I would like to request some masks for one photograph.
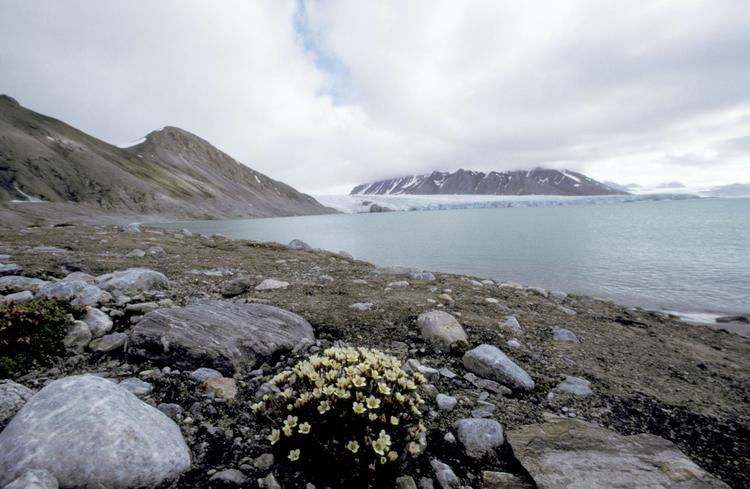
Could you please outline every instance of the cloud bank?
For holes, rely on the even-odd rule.
[[[651,184],[678,179],[691,186],[750,180],[750,3],[732,0],[459,2],[436,0],[357,2],[340,0],[196,1],[0,0],[0,89],[32,109],[58,117],[108,142],[123,143],[165,125],[176,125],[200,135],[252,167],[304,190],[315,192],[345,191],[358,182],[441,169],[510,170],[540,166],[575,169],[600,179]]]

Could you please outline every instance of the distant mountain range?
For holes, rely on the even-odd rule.
[[[442,172],[438,171],[428,174],[401,177],[358,185],[351,191],[351,195],[398,195],[402,194],[425,195],[553,195],[571,196],[628,194],[622,189],[609,186],[576,172],[565,170],[537,169],[531,170],[498,172],[492,171],[488,173],[461,169],[454,172]]]
[[[707,191],[708,195],[715,197],[750,197],[750,183],[743,184],[741,183],[732,184],[715,187]]]
[[[51,208],[63,208],[78,212],[78,206],[85,206],[86,212],[108,214],[127,213],[141,215],[157,215],[175,219],[237,218],[321,214],[335,211],[320,204],[315,199],[243,165],[196,135],[175,127],[167,127],[153,132],[129,147],[121,148],[97,139],[60,121],[26,109],[10,97],[2,95],[0,99],[0,205],[7,211],[28,212],[32,209],[42,215]]]

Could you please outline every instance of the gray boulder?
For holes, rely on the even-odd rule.
[[[241,277],[234,279],[225,284],[222,290],[222,295],[227,298],[236,296],[246,292],[253,288],[256,284],[257,280],[253,277]]]
[[[504,442],[504,435],[502,425],[496,421],[491,419],[466,418],[458,421],[453,425],[457,432],[457,438],[463,445],[468,455],[475,458],[479,458],[501,446]]]
[[[463,328],[457,320],[451,315],[443,311],[434,310],[420,314],[417,320],[417,324],[420,328],[421,335],[424,340],[438,350],[449,350],[454,346],[465,347],[467,344],[467,336]]]
[[[449,412],[453,410],[456,406],[458,402],[455,397],[440,393],[436,397],[436,403],[438,406],[439,410]]]
[[[116,332],[111,334],[105,335],[92,341],[88,345],[89,349],[98,353],[106,353],[120,349],[124,347],[129,336],[125,333],[120,332]]]
[[[413,271],[408,273],[408,277],[414,280],[425,281],[435,281],[435,276],[432,272],[426,271]]]
[[[430,462],[436,478],[441,489],[456,489],[461,487],[461,481],[450,466],[436,459],[434,459]]]
[[[95,308],[89,308],[83,320],[88,326],[94,338],[100,337],[110,332],[113,326],[113,322],[109,315],[106,314],[100,310]]]
[[[125,270],[99,276],[97,279],[100,288],[110,291],[115,291],[126,294],[137,294],[149,290],[163,290],[169,288],[169,282],[163,274],[147,268],[131,268]]]
[[[62,281],[49,283],[39,288],[35,296],[37,299],[50,298],[63,298],[72,299],[73,304],[82,305],[93,305],[110,300],[111,296],[96,286],[88,283],[82,280],[64,280]]]
[[[553,337],[555,341],[565,343],[578,343],[579,341],[577,337],[573,332],[566,328],[554,327],[553,330]]]
[[[650,434],[625,436],[580,420],[558,417],[541,424],[522,426],[507,433],[507,438],[515,456],[527,471],[539,489],[598,488],[725,489],[729,486],[706,472],[687,457],[671,442]]]
[[[35,291],[39,289],[42,286],[49,283],[43,280],[16,275],[9,275],[7,276],[0,276],[0,293],[12,293],[26,290]]]
[[[22,385],[8,379],[0,380],[0,424],[1,424],[13,417],[33,395],[33,391]]]
[[[79,353],[83,352],[86,347],[92,339],[92,335],[88,326],[84,321],[76,320],[70,324],[67,334],[63,339],[63,343],[67,350]]]
[[[0,299],[0,302],[6,302],[23,303],[28,302],[34,299],[34,293],[28,290],[10,294],[9,294]]]
[[[148,394],[153,391],[153,385],[149,383],[139,379],[135,377],[130,377],[122,380],[119,384],[120,387],[138,396]]]
[[[214,369],[202,367],[197,369],[190,373],[190,377],[198,382],[202,384],[207,380],[212,377],[222,377],[221,373]]]
[[[593,393],[590,387],[590,382],[582,378],[567,375],[565,380],[552,389],[548,395],[548,399],[552,399],[559,394],[568,394],[578,396],[591,396]]]
[[[496,347],[488,344],[482,344],[473,349],[466,352],[463,357],[463,364],[466,369],[478,375],[498,382],[506,385],[512,388],[522,390],[532,390],[535,385],[529,374],[516,364],[504,353]]]
[[[21,272],[23,268],[16,264],[11,263],[7,264],[0,263],[0,277],[8,275],[15,275]]]
[[[9,484],[4,487],[4,489],[58,489],[58,482],[52,474],[45,470],[36,470],[32,469],[25,472],[19,477]]]
[[[259,284],[255,288],[256,291],[261,291],[279,289],[285,289],[289,286],[289,282],[272,279],[265,279]]]
[[[51,383],[34,396],[17,414],[0,435],[0,484],[6,484],[30,469],[43,469],[49,471],[59,482],[62,487],[76,487],[88,489],[110,488],[153,487],[177,476],[190,468],[190,452],[177,425],[160,411],[144,403],[132,394],[110,381],[92,375],[83,375],[64,378]]]
[[[313,249],[312,247],[303,241],[298,239],[294,239],[286,246],[290,249],[295,250],[299,250],[312,251]]]
[[[96,277],[84,272],[78,271],[77,272],[73,272],[67,275],[61,281],[83,281],[93,285],[96,281]]]
[[[304,341],[315,341],[312,326],[301,317],[289,311],[263,304],[240,304],[222,301],[205,301],[178,308],[162,309],[147,314],[132,328],[128,349],[130,353],[166,363],[182,369],[191,369],[203,366],[209,366],[225,373],[230,373],[243,366],[253,367],[261,361],[292,350]]]
[[[354,256],[351,254],[345,251],[339,251],[338,254],[340,256],[347,259],[352,260],[354,259]]]

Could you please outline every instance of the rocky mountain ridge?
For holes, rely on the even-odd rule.
[[[454,172],[435,171],[429,174],[407,176],[358,185],[351,191],[351,195],[387,195],[412,194],[417,195],[446,194],[469,195],[473,194],[490,195],[562,195],[573,196],[596,195],[614,195],[627,193],[590,178],[580,173],[567,170],[557,170],[537,168],[532,170],[507,171],[503,172],[492,171],[487,173],[460,169]]]
[[[0,97],[0,205],[8,211],[36,213],[44,219],[45,213],[54,214],[54,209],[82,206],[92,214],[132,214],[162,216],[166,219],[197,219],[263,217],[319,214],[336,212],[318,203],[315,199],[249,168],[197,136],[179,128],[167,127],[151,133],[131,147],[121,148],[97,139],[60,121],[26,109],[13,99],[4,95]]]

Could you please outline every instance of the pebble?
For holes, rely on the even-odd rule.
[[[147,382],[141,380],[135,377],[130,377],[122,380],[119,384],[119,386],[132,393],[138,396],[148,394],[153,391],[153,385]]]
[[[236,469],[227,469],[219,472],[214,473],[210,478],[211,481],[219,481],[225,484],[237,485],[238,486],[243,484],[246,482],[247,478],[242,472]]]
[[[435,398],[439,409],[442,411],[450,412],[457,406],[458,401],[455,397],[448,395],[440,393]]]

